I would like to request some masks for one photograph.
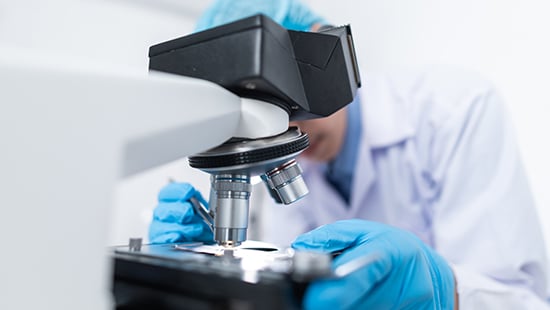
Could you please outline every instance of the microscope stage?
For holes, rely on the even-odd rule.
[[[154,245],[143,245],[139,251],[130,251],[129,247],[115,247],[114,252],[114,280],[113,291],[118,309],[299,309],[303,295],[309,281],[319,277],[313,270],[310,275],[302,271],[298,274],[293,266],[294,250],[278,248],[266,243],[247,241],[237,248],[229,249],[216,245],[205,245],[201,243],[185,243]]]

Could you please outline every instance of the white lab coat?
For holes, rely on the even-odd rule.
[[[267,207],[268,201],[253,206],[261,207],[263,216],[259,222],[263,239],[278,244],[289,244],[297,235],[321,225],[344,219],[359,218],[383,222],[413,232],[450,262],[456,276],[460,309],[545,309],[550,308],[544,301],[546,297],[547,263],[541,230],[514,136],[501,99],[489,83],[472,74],[456,70],[433,68],[419,72],[409,72],[392,75],[369,75],[363,77],[362,100],[362,133],[349,207],[330,185],[316,163],[302,161],[304,176],[311,193],[293,205]]]

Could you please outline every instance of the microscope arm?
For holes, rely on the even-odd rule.
[[[161,107],[154,104],[137,104],[122,108],[132,110],[132,119],[138,111],[146,121],[135,122],[130,125],[135,134],[125,142],[125,146],[122,170],[123,177],[167,162],[203,151],[219,145],[231,138],[235,137],[252,139],[276,135],[288,129],[288,114],[283,110],[272,104],[253,99],[241,98],[228,91],[216,84],[204,80],[160,73],[151,72],[148,80],[152,83],[161,83],[172,86],[166,88],[166,95],[161,88],[152,95],[156,97],[153,102],[165,101],[170,97],[174,98],[173,102],[167,102]]]
[[[234,94],[211,82],[165,74],[152,75],[101,68],[94,64],[44,56],[37,53],[26,55],[16,51],[12,53],[0,53],[0,139],[2,146],[0,182],[1,196],[0,239],[5,250],[0,268],[0,309],[107,309],[111,307],[108,291],[111,273],[110,263],[105,255],[109,225],[113,210],[113,189],[119,179],[164,163],[217,146],[238,133],[247,133],[247,124],[256,122],[243,109],[246,105]],[[276,117],[278,124],[289,125],[286,117]],[[268,127],[262,134],[281,129]]]

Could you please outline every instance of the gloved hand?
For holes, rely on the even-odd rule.
[[[250,16],[262,13],[268,16],[287,29],[303,31],[308,31],[316,24],[323,25],[327,24],[324,19],[314,13],[307,7],[297,0],[215,0],[199,20],[196,27],[196,31],[200,31],[227,23]]]
[[[154,211],[153,220],[149,228],[149,239],[151,243],[168,243],[190,241],[213,242],[213,235],[211,230],[198,214],[196,214],[189,200],[193,196],[206,206],[209,206],[200,193],[187,183],[170,183],[161,190],[158,196],[158,204]]]
[[[306,292],[304,303],[305,309],[453,309],[455,292],[454,275],[446,261],[415,236],[409,232],[378,223],[361,220],[346,220],[322,226],[297,238],[292,245],[295,249],[317,250],[327,252],[343,252],[334,259],[333,266],[336,267],[355,259],[368,255],[373,257],[374,261],[344,277],[338,279],[322,280],[311,284]]]

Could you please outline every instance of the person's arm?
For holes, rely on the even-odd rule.
[[[412,233],[398,228],[375,222],[355,219],[340,221],[320,227],[298,237],[292,245],[297,251],[305,250],[331,253],[336,256],[333,262],[334,277],[318,280],[309,285],[304,296],[303,305],[305,309],[325,310],[342,309],[428,309],[454,310],[455,304],[455,283],[453,273],[447,262]]]
[[[452,105],[447,116],[434,121],[434,135],[430,144],[430,172],[437,189],[433,211],[433,233],[435,249],[452,263],[457,282],[460,309],[546,309],[547,262],[543,240],[534,204],[514,136],[501,99],[492,86],[482,81],[470,81],[468,76],[463,79],[454,77],[451,82],[454,86],[443,86],[441,92],[444,96],[433,95],[432,100],[449,100]],[[445,84],[441,78],[435,77],[438,85]],[[463,87],[455,87],[462,82]]]

